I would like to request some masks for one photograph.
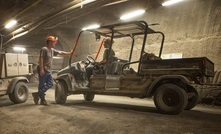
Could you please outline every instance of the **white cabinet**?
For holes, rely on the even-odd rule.
[[[19,62],[18,67],[18,75],[28,75],[29,73],[29,69],[28,58],[28,54],[18,54],[18,64]]]
[[[5,55],[6,71],[6,73],[5,71],[7,77],[14,76],[23,75],[27,75],[29,74],[28,59],[28,54],[18,54],[10,53],[6,53]]]

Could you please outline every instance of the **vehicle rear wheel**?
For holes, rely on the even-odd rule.
[[[161,86],[160,86],[155,93],[154,97],[154,101],[155,105],[162,113],[171,114],[178,114],[183,111],[186,108],[187,104],[187,95],[185,91],[176,85],[172,84],[165,84]]]
[[[67,86],[66,86],[65,82],[61,81],[60,80],[57,84],[56,82],[55,95],[55,102],[58,104],[64,104],[66,102],[67,98],[67,94],[66,90],[65,90]]]
[[[28,98],[28,91],[29,93],[27,85],[23,82],[18,82],[15,86],[15,87],[12,93],[9,94],[9,97],[12,102],[17,103],[21,103],[25,102]]]
[[[91,93],[88,93],[84,94],[84,100],[87,101],[93,101],[95,96],[95,94]]]

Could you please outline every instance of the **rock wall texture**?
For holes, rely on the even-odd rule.
[[[144,7],[146,11],[144,15],[134,19],[135,20],[143,20],[150,24],[154,23],[158,23],[161,25],[149,26],[153,29],[157,31],[162,31],[165,35],[165,43],[164,45],[163,54],[178,53],[182,53],[183,58],[194,57],[207,57],[214,62],[215,66],[215,70],[221,70],[221,5],[221,0],[188,0],[171,6],[165,7],[156,4],[156,1],[147,1],[139,0],[139,2],[134,0],[124,5],[121,5],[123,9],[127,7],[138,6]],[[81,45],[79,45],[74,57],[76,61],[84,59],[89,54],[95,56],[98,47],[99,41],[95,46],[95,38],[88,34],[83,36],[80,40]],[[114,45],[117,45],[117,47],[113,47],[116,53],[116,56],[123,58],[127,58],[130,50],[127,46],[131,43],[131,39],[121,39],[115,41]],[[148,36],[148,45],[146,51],[155,53],[157,56],[159,52],[160,43],[159,36]],[[140,45],[142,43],[140,37],[136,37],[136,42],[135,49],[137,53],[134,52],[133,59],[139,59]],[[109,24],[114,23],[111,19]],[[103,22],[104,20],[107,24],[107,20],[103,18]],[[102,48],[101,52],[102,54],[103,50]],[[100,56],[98,60],[102,58]]]
[[[221,67],[221,8],[221,0],[193,0],[191,1],[187,1],[183,2],[170,7],[160,7],[156,9],[150,11],[146,13],[146,18],[153,22],[157,22],[161,23],[156,28],[165,33],[166,38],[165,41],[165,45],[163,53],[182,53],[184,57],[207,57],[215,63],[215,69],[220,71]],[[151,45],[149,49],[155,51],[155,46]]]
[[[166,7],[160,5],[158,0],[131,0],[131,1],[103,8],[91,13],[93,14],[100,13],[98,14],[105,13],[97,18],[101,25],[123,22],[119,18],[121,14],[123,14],[135,9],[142,8],[146,11],[144,15],[137,17],[131,20],[145,20],[148,24],[159,23],[159,25],[149,26],[156,31],[162,31],[165,35],[165,42],[162,54],[181,53],[183,58],[194,57],[208,57],[215,65],[215,70],[221,70],[221,4],[221,0],[186,0],[180,3]],[[94,35],[87,33],[83,33],[78,45],[72,61],[85,60],[87,55],[95,56],[100,43],[95,41]],[[73,25],[77,29],[71,33],[64,32],[69,29],[55,29],[53,32],[59,39],[60,46],[58,46],[59,49],[67,51],[71,50],[77,39],[78,34],[81,29],[79,25]],[[130,50],[128,46],[132,41],[128,39],[122,39],[116,40],[113,47],[116,53],[116,56],[124,59],[128,58]],[[160,36],[148,36],[148,43],[145,51],[154,53],[158,56],[160,44]],[[133,55],[133,60],[138,60],[140,52],[141,37],[136,37],[135,52]],[[39,50],[33,50],[34,52],[29,51],[31,61],[37,64]],[[80,23],[91,15],[83,16],[75,21]],[[63,67],[68,65],[68,58],[64,58]],[[98,61],[102,59],[103,48],[102,48],[99,56]],[[88,20],[88,24],[93,23]]]

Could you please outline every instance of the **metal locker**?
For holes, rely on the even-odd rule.
[[[18,54],[18,75],[28,75],[29,74],[28,61],[28,54]]]
[[[28,54],[19,54],[9,53],[4,54],[7,56],[5,56],[6,62],[6,73],[7,77],[21,75],[27,75],[29,74],[28,63]]]
[[[6,75],[9,76],[14,76],[18,75],[18,64],[17,60],[18,62],[17,55],[17,54],[10,53],[6,53],[5,55],[6,61]]]

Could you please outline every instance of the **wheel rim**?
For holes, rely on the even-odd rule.
[[[20,99],[24,99],[25,98],[27,93],[26,92],[26,88],[22,86],[22,88],[21,86],[18,90],[18,96]]]
[[[163,94],[163,102],[168,106],[177,106],[178,105],[180,101],[179,96],[176,92],[170,89],[171,90],[166,90]]]

